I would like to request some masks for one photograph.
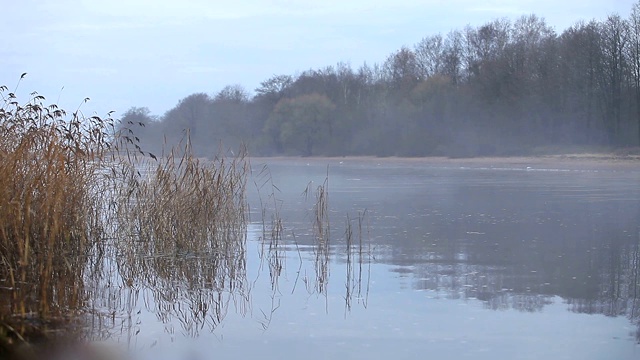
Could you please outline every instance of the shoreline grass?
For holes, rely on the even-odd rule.
[[[248,167],[245,150],[234,158],[219,157],[209,162],[194,157],[187,135],[183,147],[169,150],[166,156],[159,158],[140,149],[132,124],[123,124],[119,129],[109,113],[104,119],[98,116],[85,117],[79,108],[70,116],[55,105],[45,105],[43,96],[33,92],[29,101],[22,103],[3,85],[0,94],[0,358],[30,358],[22,351],[41,344],[63,343],[81,337],[92,317],[106,317],[104,313],[92,314],[90,295],[100,291],[95,287],[110,275],[103,274],[106,254],[116,255],[117,274],[124,280],[121,289],[142,283],[153,289],[171,290],[171,282],[183,281],[193,293],[204,289],[208,294],[188,294],[194,299],[201,298],[196,308],[199,314],[208,315],[203,309],[225,289],[246,287],[244,253],[248,207],[245,195]],[[180,261],[183,255],[199,253],[200,261]],[[224,310],[212,305],[211,318],[220,317]]]

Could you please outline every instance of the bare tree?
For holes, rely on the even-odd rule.
[[[463,65],[463,34],[459,31],[451,31],[447,36],[444,42],[442,65],[442,73],[450,78],[453,84],[458,84],[462,81]]]
[[[422,78],[427,78],[441,73],[444,65],[444,54],[445,46],[443,38],[441,34],[436,34],[436,35],[425,37],[416,45],[414,49],[417,65],[420,71]]]
[[[640,2],[637,2],[632,8],[630,16],[628,20],[629,30],[629,40],[627,43],[627,52],[629,61],[628,65],[630,70],[632,84],[634,91],[634,98],[636,113],[635,113],[637,128],[637,140],[640,145]]]
[[[241,103],[249,101],[249,95],[247,91],[242,86],[238,84],[228,85],[226,86],[216,94],[213,100],[216,101],[228,101]]]
[[[608,127],[609,141],[613,144],[620,141],[620,135],[622,116],[622,95],[624,75],[626,65],[625,50],[628,39],[628,28],[626,22],[618,15],[610,15],[601,26],[603,59],[602,70],[600,78],[600,84],[602,88],[602,93],[605,100],[605,114]]]
[[[402,97],[406,96],[422,78],[416,55],[413,51],[406,47],[402,47],[401,49],[388,57],[383,66],[384,76],[394,91]]]
[[[498,19],[484,25],[476,29],[469,26],[465,29],[464,35],[465,47],[465,58],[466,68],[469,77],[478,76],[482,71],[483,65],[499,58],[503,53],[510,40],[511,29],[511,25],[509,21],[505,19]]]

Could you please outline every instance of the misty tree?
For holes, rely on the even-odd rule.
[[[360,88],[355,75],[349,64],[340,62],[336,66],[336,78],[339,88],[340,96],[337,97],[342,104],[346,106],[352,104],[357,105],[360,94],[356,94]]]
[[[406,47],[402,47],[401,49],[388,57],[383,66],[384,74],[387,81],[396,94],[400,95],[400,97],[405,97],[422,78],[419,64],[415,53],[410,49]]]
[[[602,25],[601,29],[602,39],[603,61],[600,81],[605,102],[605,115],[608,120],[607,125],[608,133],[610,142],[614,143],[620,140],[623,102],[622,95],[624,83],[624,76],[626,64],[625,54],[624,54],[628,36],[626,24],[622,18],[618,15],[610,15]]]
[[[274,105],[282,98],[287,95],[287,89],[290,87],[294,80],[293,76],[287,75],[274,75],[274,76],[260,83],[259,87],[255,89],[256,94],[256,98],[261,99],[267,100]]]
[[[271,136],[276,145],[284,150],[293,151],[309,156],[314,155],[315,146],[330,138],[332,131],[332,117],[335,106],[327,96],[318,94],[300,95],[295,98],[281,100],[274,109],[265,126],[265,132]]]
[[[254,154],[348,155],[443,155],[460,156],[528,154],[540,148],[570,145],[609,145],[613,147],[640,145],[640,2],[636,2],[627,20],[614,14],[601,21],[580,22],[558,33],[537,15],[526,15],[512,20],[498,19],[479,26],[452,30],[445,35],[427,35],[415,45],[402,47],[389,55],[382,63],[365,63],[354,70],[347,62],[313,69],[294,75],[275,75],[262,82],[252,98],[240,85],[229,85],[213,95],[194,94],[182,100],[151,126],[152,130],[165,135],[172,142],[181,137],[185,129],[190,129],[196,149],[211,153],[222,139],[229,146],[245,141]],[[132,110],[126,117],[151,116],[142,112]]]
[[[541,70],[540,65],[540,59],[544,54],[544,45],[555,39],[555,30],[546,24],[545,20],[533,15],[522,16],[514,22],[511,31],[511,41],[513,52],[513,67],[515,72],[521,76],[532,78],[537,77]]]
[[[337,76],[332,66],[328,66],[317,70],[308,70],[301,73],[290,86],[291,96],[296,96],[312,94],[323,94],[328,97],[336,99],[340,97],[340,91]]]
[[[462,54],[463,34],[459,31],[451,31],[445,38],[440,34],[425,37],[415,45],[414,51],[420,74],[423,79],[438,75],[446,75],[454,84],[458,84],[461,80],[462,62],[463,52]]]
[[[498,19],[477,28],[466,27],[464,33],[464,57],[467,76],[470,79],[474,77],[489,76],[494,75],[490,72],[496,68],[486,69],[495,61],[500,59],[510,39],[511,25],[509,21],[505,19]]]
[[[215,102],[219,101],[226,102],[245,103],[249,101],[249,95],[245,88],[238,84],[232,85],[227,85],[214,96],[213,100]]]
[[[209,152],[214,152],[217,144],[216,127],[212,123],[212,99],[206,93],[195,93],[184,98],[173,108],[168,111],[163,118],[163,130],[169,146],[175,146],[187,136],[190,137],[193,147],[194,153],[200,155],[204,155]]]
[[[151,115],[150,110],[146,107],[131,107],[122,115],[119,127],[139,126],[144,127],[148,126],[154,121],[158,119],[155,116]]]
[[[456,85],[461,83],[463,70],[462,68],[463,58],[462,46],[463,42],[463,34],[458,30],[449,32],[444,40],[441,63],[441,73],[451,79],[452,83]]]
[[[211,108],[212,100],[206,93],[195,93],[180,100],[177,106],[170,110],[165,115],[165,121],[171,122],[174,126],[182,131],[187,129],[193,132],[199,131],[199,124],[201,124],[203,120],[208,118],[211,112]]]
[[[450,137],[450,133],[457,120],[454,114],[453,108],[460,105],[456,102],[455,89],[450,77],[443,75],[434,75],[420,82],[413,90],[411,94],[412,113],[403,129],[403,133],[398,155],[413,156],[423,156],[433,154],[442,149]]]
[[[629,60],[629,67],[631,75],[631,79],[634,90],[635,113],[637,128],[636,140],[640,143],[640,2],[633,5],[628,22],[629,26],[629,40],[627,44],[627,52]]]
[[[511,94],[511,101],[519,107],[516,115],[523,124],[519,127],[526,133],[545,136],[543,137],[550,140],[557,136],[559,124],[556,118],[560,107],[557,81],[559,76],[556,70],[558,62],[555,31],[542,19],[534,15],[527,15],[519,18],[512,24],[510,41],[505,50],[505,55],[507,59],[504,79],[505,83],[504,93]]]
[[[128,135],[134,138],[143,151],[159,154],[162,149],[160,145],[162,144],[162,132],[161,125],[157,117],[152,115],[151,114],[149,109],[145,107],[132,107],[123,114],[118,125],[119,130],[127,129]]]
[[[226,148],[238,149],[243,144],[251,143],[256,135],[259,135],[259,128],[251,120],[249,103],[250,101],[248,92],[241,85],[227,85],[213,97],[212,104],[211,120],[208,124],[210,128],[209,132],[213,140],[217,140]]]
[[[588,23],[580,22],[564,31],[559,39],[559,66],[561,74],[560,81],[560,86],[563,90],[560,95],[564,105],[560,115],[564,118],[566,123],[572,123],[570,133],[575,143],[583,144],[590,143],[600,144],[604,141],[600,131],[604,126],[604,119],[600,115],[600,110],[603,106],[598,84],[600,76],[603,53],[600,44],[599,23],[592,21]]]
[[[445,46],[443,38],[441,34],[436,34],[436,35],[425,37],[419,43],[415,45],[414,51],[418,68],[420,69],[421,77],[426,78],[437,74],[441,74],[444,66],[444,56]]]

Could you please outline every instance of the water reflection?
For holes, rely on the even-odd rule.
[[[306,224],[302,227],[287,227],[279,214],[280,208],[275,192],[269,193],[261,204],[261,222],[245,223],[244,216],[226,224],[228,230],[204,237],[198,235],[161,238],[166,232],[143,226],[138,217],[126,218],[118,217],[112,229],[118,235],[101,246],[86,274],[88,285],[87,338],[93,340],[111,340],[125,344],[130,351],[156,347],[158,341],[136,340],[152,314],[163,326],[163,330],[173,342],[177,336],[197,337],[205,333],[213,333],[225,324],[227,315],[254,318],[265,332],[278,312],[283,294],[299,292],[325,298],[325,308],[328,313],[328,288],[332,258],[343,257],[347,264],[345,276],[335,277],[345,279],[345,314],[351,310],[354,302],[366,306],[370,276],[371,250],[364,233],[366,214],[360,212],[355,220],[346,215],[344,238],[332,237],[329,216],[327,178],[323,184],[301,196],[307,205],[301,212],[305,213]],[[287,266],[297,267],[296,278],[291,289],[279,287],[281,279],[287,276]],[[266,295],[270,301],[255,302],[255,292],[261,297]],[[268,275],[268,290],[262,287],[262,279]],[[248,268],[257,265],[257,269],[252,276],[248,274]],[[249,251],[246,247],[258,245],[257,251]],[[336,240],[348,246],[331,244]]]
[[[350,312],[352,305],[352,301],[354,296],[358,303],[361,303],[366,309],[369,291],[371,270],[371,251],[369,241],[365,244],[363,239],[364,235],[364,226],[366,226],[366,212],[358,213],[357,219],[351,219],[348,215],[346,220],[345,229],[346,255],[345,312]],[[356,226],[356,233],[354,233],[353,226]]]
[[[602,314],[610,317],[625,316],[637,329],[632,336],[640,343],[640,239],[638,223],[640,216],[640,172],[634,171],[536,171],[532,169],[451,168],[438,165],[401,167],[396,163],[359,162],[330,165],[328,177],[326,162],[304,163],[277,162],[255,170],[257,190],[249,196],[253,222],[242,223],[227,234],[234,245],[226,248],[189,245],[151,251],[139,239],[114,245],[103,252],[100,272],[94,272],[92,301],[95,338],[125,339],[133,349],[157,347],[147,336],[137,344],[137,335],[150,327],[149,313],[163,325],[162,330],[173,341],[179,336],[198,337],[212,332],[221,338],[227,333],[234,333],[234,322],[250,317],[252,323],[237,333],[253,329],[271,333],[274,323],[284,339],[296,338],[303,345],[308,343],[283,323],[300,331],[300,322],[320,332],[341,329],[346,322],[330,327],[307,307],[316,298],[324,302],[324,313],[336,313],[336,303],[345,308],[343,318],[358,320],[351,332],[344,330],[344,338],[352,340],[357,329],[370,328],[370,338],[360,339],[364,345],[374,341],[405,344],[410,350],[426,339],[439,344],[448,344],[441,328],[426,323],[452,322],[453,332],[468,321],[443,303],[429,303],[442,311],[418,316],[417,293],[444,298],[451,304],[479,303],[492,316],[473,314],[484,319],[513,310],[542,319],[549,311],[558,317],[559,305],[574,314]],[[414,332],[391,329],[380,331],[391,319],[399,319]],[[543,329],[555,326],[552,321],[541,324]],[[467,341],[481,343],[479,334]],[[302,299],[301,304],[292,305],[291,298]],[[515,340],[503,334],[504,342]],[[487,322],[472,328],[481,330]],[[545,338],[544,329],[537,336]]]
[[[500,168],[484,167],[454,167],[435,164],[402,166],[395,162],[375,160],[339,164],[335,161],[331,170],[332,202],[338,213],[355,208],[366,208],[369,213],[374,262],[393,265],[398,278],[408,278],[412,289],[437,291],[452,299],[481,300],[488,309],[500,310],[511,309],[527,312],[541,312],[557,296],[562,297],[572,312],[628,317],[635,325],[640,325],[638,295],[640,291],[639,268],[640,173],[635,169],[533,169],[529,166]],[[297,181],[296,166],[277,162],[274,167],[288,187]],[[305,168],[305,176],[319,177],[322,172],[321,165],[295,164]],[[292,212],[289,219],[300,221]]]

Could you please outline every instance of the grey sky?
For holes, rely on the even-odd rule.
[[[559,33],[579,20],[602,19],[613,12],[628,17],[634,0],[395,0],[310,0],[305,1],[281,0],[268,1],[248,0],[207,1],[201,0],[119,0],[105,1],[29,0],[14,1],[2,0],[4,35],[0,40],[0,84],[13,89],[21,73],[28,72],[19,89],[23,99],[34,90],[47,97],[48,102],[57,102],[68,111],[73,111],[86,96],[92,100],[81,107],[85,113],[116,111],[116,116],[132,106],[147,106],[154,114],[161,115],[183,97],[196,92],[215,93],[227,84],[240,84],[251,92],[264,80],[275,74],[289,74],[346,61],[356,68],[365,61],[370,64],[383,61],[391,53],[404,45],[412,46],[425,36],[482,24],[497,18],[506,17],[512,20],[524,14],[535,14],[546,19]]]

